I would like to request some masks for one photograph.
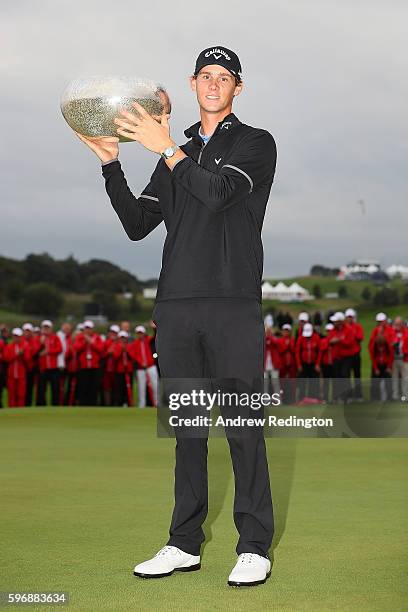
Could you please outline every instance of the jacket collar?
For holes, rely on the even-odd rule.
[[[228,133],[229,129],[231,129],[237,125],[241,123],[234,113],[230,113],[221,121],[218,124],[212,136],[219,132]],[[198,138],[200,141],[199,130],[201,123],[199,120],[198,122],[192,125],[184,131],[184,135],[188,138]]]

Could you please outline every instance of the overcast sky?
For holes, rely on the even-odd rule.
[[[408,83],[407,74],[407,3],[403,0],[255,0],[248,2],[209,0],[198,3],[177,0],[143,3],[127,0],[116,2],[101,0],[17,0],[3,4],[0,25],[1,125],[1,255],[22,259],[28,252],[47,252],[60,259],[72,253],[79,261],[103,257],[129,270],[142,279],[159,275],[164,232],[163,224],[144,241],[129,242],[106,195],[97,158],[75,137],[59,112],[60,93],[71,79],[93,74],[119,74],[153,78],[165,84],[173,99],[172,135],[179,144],[185,141],[183,130],[198,119],[198,108],[187,79],[202,48],[222,44],[239,53],[246,87],[233,109],[242,122],[271,131],[278,145],[278,163],[263,229],[265,257],[264,276],[274,278],[307,273],[314,262],[337,266],[353,258],[378,258],[383,264],[408,263],[407,167],[408,149],[407,118]],[[135,193],[139,193],[147,183],[158,158],[135,143],[121,145],[120,155],[127,179]]]

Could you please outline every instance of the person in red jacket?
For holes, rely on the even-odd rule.
[[[376,320],[376,325],[372,331],[370,336],[369,343],[369,347],[375,341],[377,334],[381,333],[381,335],[386,335],[388,340],[392,345],[394,338],[394,331],[392,326],[388,322],[387,315],[383,312],[377,313],[375,318]]]
[[[278,349],[279,345],[279,338],[274,334],[273,327],[273,319],[271,315],[267,315],[264,320],[265,332],[264,368],[264,392],[267,393],[279,393],[280,391],[279,372],[281,364],[280,354]]]
[[[334,359],[333,368],[333,382],[334,400],[340,400],[344,402],[350,401],[352,396],[352,392],[350,384],[350,377],[354,338],[353,330],[345,323],[345,316],[343,312],[337,311],[330,319],[334,326],[333,330],[328,333],[329,343],[333,348],[333,355]]]
[[[394,351],[394,359],[392,369],[392,399],[396,401],[400,401],[402,397],[407,397],[404,389],[405,365],[403,351],[404,341],[408,334],[408,330],[404,323],[402,317],[398,316],[394,319],[393,328],[394,336],[392,340]]]
[[[402,383],[402,395],[403,401],[408,402],[408,329],[406,328],[407,333],[405,335],[402,346],[402,350],[404,366],[403,370]]]
[[[353,343],[351,347],[352,352],[351,357],[350,374],[352,374],[354,379],[354,387],[352,391],[353,398],[361,402],[363,398],[362,392],[361,379],[361,348],[364,337],[364,330],[361,324],[357,320],[357,312],[352,308],[348,308],[345,312],[345,319],[346,325],[350,326],[353,332]]]
[[[132,388],[133,374],[133,363],[135,356],[133,349],[134,343],[129,343],[129,335],[127,331],[122,330],[118,333],[118,337],[113,346],[112,355],[114,360],[115,384],[115,394],[114,405],[119,406],[133,406],[133,392]]]
[[[3,408],[3,390],[6,385],[6,370],[7,364],[4,359],[4,351],[6,344],[2,337],[0,337],[0,409]]]
[[[302,328],[302,333],[298,338],[296,342],[296,360],[298,372],[299,384],[299,401],[303,400],[305,397],[314,398],[319,398],[318,375],[316,365],[320,344],[320,336],[315,332],[311,323],[305,322]]]
[[[334,366],[334,345],[329,344],[329,333],[334,329],[334,325],[332,323],[328,323],[325,328],[327,335],[321,339],[318,356],[316,364],[316,371],[322,374],[323,382],[323,398],[326,403],[330,403],[333,399],[333,388]]]
[[[77,353],[78,357],[78,394],[79,404],[83,406],[97,406],[100,377],[101,370],[100,369],[104,347],[104,343],[102,339],[94,330],[94,323],[90,320],[85,320],[83,332],[79,333],[74,342],[74,349]]]
[[[22,327],[24,338],[30,348],[30,358],[27,365],[26,390],[25,406],[31,406],[33,402],[33,393],[37,394],[39,373],[38,364],[38,354],[35,354],[35,349],[38,344],[35,336],[33,332],[34,328],[31,323],[27,322]]]
[[[46,404],[46,391],[48,383],[51,385],[51,401],[53,406],[58,405],[59,401],[59,371],[57,363],[58,356],[62,351],[62,346],[59,338],[53,331],[53,323],[49,320],[44,320],[41,325],[41,333],[33,345],[33,354],[38,357],[39,369],[39,377],[37,393],[37,406],[41,406]]]
[[[392,341],[386,327],[382,325],[371,342],[370,340],[369,348],[372,365],[371,392],[371,401],[377,401],[381,400],[381,381],[384,380],[385,392],[385,398],[387,401],[391,399],[392,395],[391,373],[394,356],[394,350]]]
[[[146,385],[148,390],[151,400],[153,406],[157,406],[158,400],[158,374],[151,349],[151,345],[144,326],[140,325],[135,328],[137,336],[131,345],[131,349],[133,357],[137,365],[138,395],[139,407],[143,409],[146,405]]]
[[[295,401],[296,389],[296,380],[297,370],[295,348],[295,340],[292,334],[292,326],[288,323],[282,324],[282,336],[279,338],[278,349],[280,357],[280,365],[279,376],[283,392],[283,402],[290,404]]]
[[[119,332],[121,331],[119,325],[114,324],[110,326],[104,345],[103,359],[104,359],[102,382],[103,401],[105,406],[113,406],[117,396],[115,377],[115,361],[113,356],[113,352],[116,341],[117,341]]]
[[[7,373],[8,407],[21,407],[25,406],[26,392],[26,384],[27,368],[30,357],[30,347],[24,339],[22,328],[14,328],[12,331],[12,342],[6,345],[4,352],[5,361],[8,363]]]
[[[81,323],[76,326],[75,331],[72,336],[71,341],[68,345],[65,355],[65,362],[67,374],[67,378],[66,393],[64,403],[68,406],[73,406],[78,404],[78,372],[79,368],[77,351],[74,346],[76,337],[83,332],[83,324]]]

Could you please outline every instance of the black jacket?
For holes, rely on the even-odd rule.
[[[102,170],[106,183],[106,190],[127,234],[131,240],[141,240],[164,220],[167,231],[163,252],[162,265],[156,301],[190,297],[247,297],[261,300],[261,284],[263,268],[263,252],[261,232],[266,206],[274,176],[276,161],[276,144],[269,132],[242,124],[232,112],[220,123],[205,147],[198,133],[200,121],[184,132],[190,140],[180,147],[188,156],[177,163],[171,172],[163,159],[159,160],[149,183],[137,199],[127,185],[119,160],[103,166]]]

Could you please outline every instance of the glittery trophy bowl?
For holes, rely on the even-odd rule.
[[[149,114],[158,119],[164,113],[170,113],[171,108],[169,96],[164,88],[156,82],[150,80],[131,77],[94,76],[71,81],[62,94],[60,106],[63,116],[71,128],[85,136],[118,136],[120,142],[133,142],[133,140],[118,135],[116,131],[118,127],[114,122],[114,117],[120,117],[120,110],[127,110],[137,114],[136,110],[132,105],[135,101],[145,108]]]

